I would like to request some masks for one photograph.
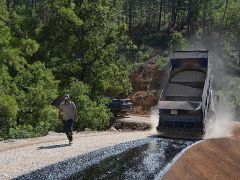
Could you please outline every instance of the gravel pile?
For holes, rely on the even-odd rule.
[[[56,135],[57,137],[53,138],[53,135],[42,138],[44,139],[55,139],[51,142],[43,142],[41,137],[37,139],[41,142],[34,141],[34,144],[25,142],[29,140],[22,140],[15,142],[7,142],[9,143],[0,142],[0,179],[11,179],[38,169],[48,166],[48,165],[57,163],[95,150],[125,142],[132,141],[138,139],[145,138],[151,134],[148,132],[103,132],[99,133],[79,134],[74,134],[74,143],[70,147],[64,135]],[[31,138],[29,141],[32,142]],[[22,145],[24,141],[24,146]]]
[[[206,77],[206,73],[197,71],[184,71],[180,72],[174,76],[172,77],[171,82],[176,82],[174,83],[180,82],[178,83],[183,82],[204,82]]]
[[[201,97],[202,95],[203,89],[194,88],[187,86],[176,84],[172,84],[170,83],[167,88],[166,95],[166,96],[181,97]]]

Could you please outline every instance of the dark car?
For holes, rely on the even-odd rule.
[[[107,106],[111,111],[115,117],[121,115],[125,115],[131,112],[132,110],[133,105],[132,104],[130,99],[112,99],[112,101],[111,102],[107,104]]]

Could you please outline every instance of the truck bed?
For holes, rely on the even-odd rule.
[[[208,51],[178,51],[173,53],[170,62],[170,68],[169,77],[164,89],[161,95],[159,102],[159,123],[157,129],[158,131],[163,132],[188,131],[196,132],[198,134],[203,134],[205,130],[205,118],[208,106],[209,106],[209,100],[211,85],[209,77],[208,55]]]

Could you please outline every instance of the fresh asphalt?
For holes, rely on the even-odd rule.
[[[15,179],[81,179],[85,180],[95,179],[99,179],[103,180],[108,179],[139,179],[137,180],[146,179],[161,179],[170,167],[176,157],[188,147],[197,141],[170,139],[155,137],[150,137],[148,138],[124,143],[99,150],[84,154],[62,162],[60,162],[18,177]]]

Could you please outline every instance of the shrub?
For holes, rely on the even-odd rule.
[[[19,91],[17,87],[15,81],[14,83],[14,78],[11,77],[8,71],[8,67],[6,65],[2,64],[0,64],[0,73],[1,71],[0,80],[0,92],[5,94],[8,95],[16,95],[20,92]]]
[[[90,79],[92,80],[89,81],[96,90],[95,89],[95,94],[99,93],[100,94],[104,94],[109,96],[113,96],[126,95],[132,90],[130,81],[129,80],[129,73],[123,64],[111,63],[110,63],[106,69],[106,66],[99,65],[99,67],[94,69],[96,69],[95,76]]]
[[[188,46],[187,41],[183,36],[181,32],[174,32],[171,34],[170,41],[170,48],[174,50],[177,49],[182,49],[187,47]]]
[[[239,108],[240,106],[240,78],[238,77],[232,77],[226,80],[228,81],[227,85],[225,89],[223,89],[224,93],[224,94],[229,102],[231,103],[233,107],[235,107]]]
[[[156,47],[159,47],[165,49],[169,47],[169,37],[166,36],[166,35],[159,33],[157,34],[152,34],[147,37],[144,37],[143,41],[145,45]]]
[[[54,107],[49,105],[49,106],[44,107],[42,110],[39,110],[39,116],[36,120],[37,123],[34,128],[33,126],[29,124],[19,125],[16,126],[11,128],[10,129],[8,136],[10,138],[15,138],[13,139],[20,138],[25,138],[36,137],[46,135],[51,130],[55,131],[59,131],[62,126],[60,120],[58,120],[58,110]]]
[[[18,109],[18,106],[16,100],[12,97],[7,95],[1,94],[0,95],[0,130],[0,137],[6,137],[8,133],[10,128],[14,125],[16,124],[16,117]]]
[[[111,115],[110,114],[109,110],[103,105],[99,105],[95,102],[89,102],[88,106],[87,106],[80,111],[80,117],[78,122],[77,122],[79,130],[84,130],[85,128],[89,128],[93,130],[104,130],[107,128],[108,128]]]
[[[75,128],[78,130],[83,130],[86,128],[90,128],[93,130],[102,130],[107,128],[108,127],[111,116],[111,114],[109,110],[105,105],[105,101],[101,98],[94,101],[91,100],[89,96],[90,92],[90,87],[87,85],[80,81],[75,80],[70,83],[69,88],[70,89],[66,89],[66,93],[70,94],[70,95],[72,99],[75,103],[77,107],[79,114],[77,123]]]
[[[40,111],[39,115],[38,120],[39,123],[37,124],[35,129],[36,133],[40,133],[42,135],[48,133],[48,131],[59,131],[62,127],[61,122],[58,118],[58,109],[50,105],[45,107]]]
[[[159,70],[162,70],[166,68],[168,64],[168,58],[163,56],[161,56],[156,60],[156,64],[158,65]]]
[[[30,125],[17,125],[16,127],[12,128],[11,127],[9,133],[8,137],[12,139],[16,139],[25,138],[35,137],[34,130],[33,132],[33,127]]]
[[[29,39],[22,39],[20,42],[20,46],[23,54],[26,56],[31,56],[39,49],[39,45],[35,40]]]
[[[16,81],[17,85],[22,92],[18,94],[17,99],[20,108],[19,115],[19,124],[29,124],[35,127],[41,120],[38,118],[42,115],[41,111],[49,107],[49,104],[57,97],[58,93],[58,81],[56,81],[50,70],[45,67],[43,63],[39,62],[34,62],[36,63],[26,66],[28,67],[17,74]],[[51,121],[51,119],[48,120]]]

